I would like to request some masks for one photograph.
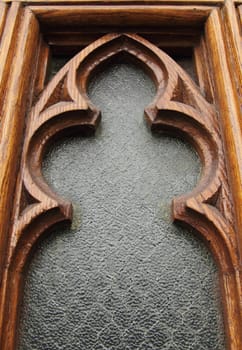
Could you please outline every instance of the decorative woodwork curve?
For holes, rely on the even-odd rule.
[[[93,134],[97,128],[101,115],[100,111],[90,101],[87,94],[87,88],[90,77],[103,65],[114,59],[129,59],[134,60],[146,70],[155,82],[157,87],[157,92],[152,103],[145,110],[145,117],[152,130],[159,133],[167,133],[187,139],[196,149],[199,154],[203,164],[202,176],[196,188],[191,192],[173,200],[173,215],[175,221],[184,223],[192,226],[203,236],[214,252],[222,271],[226,272],[237,268],[238,264],[236,252],[235,234],[229,219],[231,215],[230,210],[228,191],[224,184],[225,170],[222,148],[216,113],[213,106],[206,101],[195,84],[190,78],[169,56],[153,45],[139,36],[132,34],[107,34],[80,52],[63,67],[50,82],[31,111],[26,134],[22,163],[22,171],[19,178],[19,188],[16,203],[20,203],[16,214],[13,234],[11,243],[10,264],[14,270],[22,271],[28,256],[35,243],[46,230],[53,225],[63,221],[70,221],[72,216],[71,203],[57,196],[48,186],[43,179],[41,171],[41,164],[46,148],[53,139],[65,133]]]
[[[87,78],[101,61],[87,74],[88,63],[92,64],[101,56],[107,62],[109,56],[118,57],[114,42],[122,46],[125,53],[142,65],[154,79],[161,73],[164,77],[163,89],[158,85],[156,98],[147,109],[147,118],[153,131],[173,133],[177,136],[186,137],[197,149],[203,162],[203,172],[201,180],[193,192],[176,199],[173,206],[175,220],[192,225],[202,235],[213,250],[220,267],[220,277],[225,325],[229,350],[242,349],[241,323],[242,319],[242,262],[241,168],[241,143],[238,84],[240,75],[240,63],[239,52],[240,34],[236,23],[235,4],[241,5],[241,1],[189,0],[146,1],[142,0],[62,0],[50,1],[30,0],[8,1],[0,0],[0,100],[1,128],[0,152],[3,156],[0,171],[1,198],[0,203],[0,272],[0,349],[5,350],[15,350],[18,311],[22,294],[23,269],[30,257],[30,252],[36,241],[51,225],[71,218],[71,205],[54,194],[43,181],[41,173],[41,158],[47,144],[61,133],[73,131],[68,127],[78,114],[80,132],[88,132],[88,127],[82,124],[85,118],[83,110],[68,113],[68,104],[78,104],[78,99],[73,99],[70,90],[77,91],[89,106],[91,114],[96,110],[86,95]],[[80,28],[88,22],[87,32],[100,35],[104,31],[121,30],[144,33],[157,33],[161,47],[169,43],[172,49],[197,45],[203,31],[204,42],[195,55],[197,67],[200,90],[206,97],[202,98],[201,94],[184,72],[166,55],[149,43],[136,36],[109,35],[101,39],[79,54],[62,69],[39,97],[39,93],[43,90],[49,47],[40,39],[39,24],[48,43],[52,45],[55,32],[54,43],[62,52],[75,44],[75,32],[79,39]],[[32,101],[33,66],[37,73],[34,90],[34,105],[31,116],[25,118],[28,97]],[[19,171],[19,158],[22,148],[23,132],[26,120],[27,128],[21,171],[16,182],[16,178]],[[67,83],[71,70],[76,78],[69,87]],[[92,35],[87,40],[87,33],[83,31],[84,45],[92,40]],[[218,121],[213,108],[205,99],[216,104]],[[184,94],[177,88],[172,91],[171,85],[184,87]],[[241,21],[242,16],[242,7],[238,6]],[[98,119],[90,130],[95,129]],[[177,117],[173,107],[179,111]],[[80,47],[80,38],[76,46]],[[63,105],[66,109],[62,115]],[[211,80],[211,90],[208,85]],[[240,250],[240,264],[238,257]]]

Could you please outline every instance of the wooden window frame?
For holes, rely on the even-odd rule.
[[[148,27],[162,32],[160,46],[168,46],[172,35],[174,46],[182,48],[186,45],[194,47],[195,62],[201,93],[205,96],[204,101],[197,97],[197,92],[192,87],[185,106],[183,95],[183,111],[178,103],[170,107],[171,98],[159,106],[161,112],[165,109],[174,107],[182,114],[192,115],[191,106],[197,111],[206,107],[205,98],[217,109],[218,121],[206,135],[205,126],[196,127],[196,117],[191,117],[195,133],[191,139],[200,153],[204,167],[210,171],[212,166],[220,159],[219,176],[211,179],[207,176],[196,191],[174,200],[173,205],[174,220],[193,226],[211,248],[219,267],[228,350],[242,350],[242,191],[241,187],[242,177],[242,131],[240,111],[241,81],[240,56],[241,2],[210,0],[147,0],[101,0],[43,1],[39,0],[17,1],[0,1],[0,165],[0,349],[5,350],[14,350],[16,345],[17,323],[24,271],[37,240],[55,223],[71,220],[71,208],[69,204],[46,190],[47,195],[40,212],[33,214],[21,212],[20,206],[26,207],[35,204],[23,184],[23,169],[27,164],[35,172],[41,172],[41,151],[38,159],[28,152],[26,143],[38,151],[38,144],[44,143],[43,138],[45,134],[28,139],[28,126],[34,101],[38,101],[40,92],[44,89],[44,79],[47,67],[49,50],[43,39],[43,34],[54,48],[66,47],[65,38],[73,36],[70,46],[72,50],[75,46],[75,32],[77,28],[90,26],[96,30],[89,32],[90,38],[102,28],[107,32],[113,32],[114,28],[120,32],[143,30]],[[161,120],[156,121],[151,115],[156,107],[155,103],[147,114],[151,127],[164,129]],[[59,73],[49,89],[48,103],[56,102],[52,94],[55,88],[64,76]],[[95,127],[98,118],[92,120],[83,118],[82,123],[84,133]],[[205,137],[215,142],[208,151],[202,149],[206,145]],[[200,33],[200,41],[195,43],[193,35],[186,35],[192,32]],[[185,120],[176,128],[187,133]],[[181,78],[183,87],[187,84],[191,87],[187,78]],[[89,64],[94,64],[98,57],[94,55]],[[89,72],[82,83],[84,91]],[[73,62],[68,65],[68,75],[73,67]],[[78,45],[85,44],[84,39],[79,39]],[[82,109],[84,105],[78,100],[78,108]],[[74,120],[69,112],[68,123]],[[165,65],[169,68],[169,61],[164,58]],[[220,140],[216,139],[216,126]],[[62,32],[61,37],[55,30]],[[179,77],[184,76],[177,70]]]

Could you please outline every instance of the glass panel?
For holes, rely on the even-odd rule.
[[[177,56],[172,58],[188,73],[188,74],[193,80],[196,84],[198,84],[197,77],[195,72],[195,68],[192,55],[187,57]]]
[[[90,95],[93,101],[102,111],[102,123],[95,137],[85,138],[71,138],[58,143],[51,149],[44,162],[44,175],[55,191],[74,202],[75,215],[72,229],[55,232],[42,242],[33,258],[27,278],[21,315],[21,325],[19,350],[69,349],[132,350],[138,349],[189,350],[221,350],[225,348],[218,289],[218,273],[210,253],[194,233],[173,225],[170,218],[171,199],[177,195],[191,190],[199,180],[200,163],[196,153],[186,144],[174,138],[152,135],[146,126],[142,116],[144,108],[153,98],[156,90],[149,78],[139,69],[131,65],[117,64],[96,76],[90,84]]]
[[[58,56],[54,56],[50,58],[49,66],[50,66],[48,74],[47,72],[46,83],[48,83],[58,72],[72,57],[65,57],[67,56],[62,57]]]

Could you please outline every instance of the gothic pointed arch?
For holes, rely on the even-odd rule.
[[[145,117],[153,132],[163,132],[187,139],[196,149],[200,156],[203,166],[202,176],[197,186],[189,193],[174,199],[173,204],[173,215],[175,220],[192,226],[202,235],[209,244],[214,252],[218,262],[223,261],[223,269],[230,269],[237,264],[231,252],[234,244],[234,234],[231,222],[231,211],[228,198],[228,191],[225,179],[223,154],[216,113],[214,107],[206,101],[199,89],[183,69],[166,54],[148,41],[135,34],[109,34],[104,36],[84,49],[66,64],[49,83],[32,109],[30,114],[24,148],[20,186],[20,200],[25,196],[25,206],[20,205],[15,224],[12,246],[12,263],[21,270],[24,265],[29,252],[40,236],[52,225],[64,221],[70,221],[72,214],[71,203],[60,197],[51,190],[42,177],[41,166],[43,155],[48,144],[61,134],[77,132],[84,135],[94,133],[101,119],[101,113],[87,96],[87,87],[91,76],[103,65],[116,58],[132,59],[150,74],[156,85],[156,94],[152,102],[145,110]],[[220,205],[219,196],[223,196],[223,206]],[[46,224],[42,226],[43,218]]]
[[[112,60],[119,59],[125,60],[130,59],[141,66],[149,74],[156,84],[156,93],[152,101],[145,109],[145,119],[153,132],[166,133],[188,140],[196,149],[201,159],[203,167],[200,181],[192,191],[174,199],[172,207],[174,220],[194,228],[210,247],[217,261],[226,284],[230,284],[234,300],[239,300],[239,291],[236,287],[238,283],[234,271],[239,270],[238,254],[233,254],[236,250],[236,240],[232,220],[232,213],[226,177],[221,138],[217,116],[214,106],[207,102],[199,89],[183,69],[165,53],[143,38],[134,34],[107,34],[84,49],[66,64],[50,81],[31,110],[28,118],[20,171],[17,187],[15,215],[8,259],[8,303],[18,303],[22,281],[21,276],[29,260],[30,255],[40,238],[52,227],[65,222],[70,222],[72,218],[72,204],[54,193],[42,177],[42,160],[48,145],[61,135],[77,133],[81,135],[93,135],[101,119],[101,113],[88,97],[87,90],[89,80],[98,69]],[[12,329],[17,319],[18,307],[13,307],[14,311],[5,325],[6,329]],[[231,312],[229,303],[225,309],[228,314]]]

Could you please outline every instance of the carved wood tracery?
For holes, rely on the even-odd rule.
[[[96,41],[67,63],[50,82],[31,111],[25,143],[20,180],[19,200],[20,204],[15,222],[14,233],[12,237],[12,254],[16,254],[20,251],[24,261],[26,252],[21,243],[28,228],[38,217],[54,210],[58,212],[58,220],[71,220],[71,204],[55,195],[43,180],[41,173],[41,164],[44,151],[51,139],[60,133],[67,132],[94,133],[100,119],[100,111],[92,104],[87,95],[87,87],[90,76],[104,63],[121,55],[128,55],[147,70],[156,83],[157,91],[153,101],[145,110],[146,119],[152,130],[156,132],[166,132],[187,138],[197,150],[203,162],[203,171],[201,180],[195,189],[190,193],[175,199],[173,205],[173,211],[174,219],[190,224],[198,230],[211,245],[219,261],[227,261],[223,266],[224,270],[230,269],[237,264],[230,252],[234,244],[234,236],[233,227],[229,224],[231,215],[229,201],[228,190],[224,181],[224,164],[222,148],[216,114],[214,107],[205,100],[197,87],[184,71],[166,54],[139,36],[132,34],[109,34]],[[34,242],[42,232],[36,232],[32,229],[31,234]],[[200,230],[200,218],[207,221],[204,229]],[[222,207],[219,197],[223,196]]]
[[[173,214],[176,221],[183,222],[192,226],[204,237],[214,252],[223,272],[227,272],[236,267],[238,263],[235,255],[231,254],[235,247],[235,237],[231,222],[230,201],[225,180],[223,154],[217,118],[214,107],[204,99],[198,88],[183,70],[168,56],[156,47],[137,35],[123,34],[109,34],[96,41],[67,63],[57,74],[48,85],[31,111],[25,141],[17,201],[20,205],[16,214],[14,230],[11,243],[11,253],[9,263],[13,270],[23,271],[28,255],[39,238],[48,228],[57,223],[71,220],[71,204],[54,193],[45,182],[41,173],[41,166],[42,158],[48,143],[61,133],[76,132],[84,134],[94,133],[100,120],[100,112],[89,99],[87,93],[87,87],[90,77],[100,66],[121,55],[128,56],[147,70],[156,83],[157,91],[153,101],[145,110],[145,118],[153,131],[170,133],[188,139],[194,146],[202,159],[203,169],[201,180],[195,189],[190,193],[173,200]]]
[[[242,342],[241,336],[238,331],[241,320],[241,289],[238,238],[235,233],[234,216],[226,170],[220,125],[215,107],[206,100],[200,90],[183,70],[167,55],[149,42],[134,34],[109,34],[102,37],[79,53],[62,68],[46,87],[29,113],[21,163],[21,169],[17,181],[13,225],[10,235],[10,249],[7,254],[6,268],[2,283],[5,289],[2,294],[7,290],[2,325],[2,334],[6,333],[9,341],[1,340],[0,345],[4,349],[14,349],[15,335],[11,335],[16,328],[18,306],[21,292],[22,275],[30,254],[38,239],[53,225],[71,220],[72,211],[71,204],[54,193],[44,181],[41,171],[41,162],[48,144],[61,134],[77,132],[83,134],[94,133],[101,118],[100,112],[89,99],[87,93],[88,82],[92,74],[104,64],[121,56],[133,60],[147,71],[156,83],[157,91],[153,101],[145,110],[146,120],[154,132],[163,132],[187,139],[196,149],[199,154],[203,164],[201,180],[192,192],[174,199],[173,204],[173,212],[174,220],[194,227],[212,249],[220,267],[222,292],[224,296],[225,321],[227,329],[230,349],[239,349]],[[40,6],[32,7],[43,22],[48,18],[48,11]],[[209,47],[213,39],[211,35],[216,18],[215,13],[207,26]],[[205,21],[210,12],[210,8],[203,9],[201,21]],[[12,11],[17,26],[18,18],[17,13],[19,5],[15,4]],[[0,20],[0,36],[7,9],[5,5],[0,4],[4,11],[4,19]],[[26,9],[26,21],[34,21],[32,16]],[[63,20],[56,9],[55,15],[59,24]],[[37,35],[36,28],[29,40]],[[166,20],[161,9],[161,21]],[[6,82],[7,75],[6,70],[3,77]],[[5,55],[12,55],[11,49]],[[184,20],[182,14],[181,19],[181,24]]]

